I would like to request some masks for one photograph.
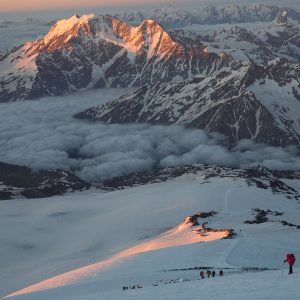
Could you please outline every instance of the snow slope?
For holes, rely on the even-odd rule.
[[[214,300],[220,299],[229,300],[235,299],[264,300],[268,299],[277,300],[287,299],[292,300],[298,300],[300,291],[298,283],[299,283],[298,273],[291,277],[279,271],[267,271],[269,272],[239,274],[235,274],[221,278],[213,278],[200,281],[195,278],[188,281],[182,277],[177,280],[170,281],[166,284],[163,282],[157,286],[144,287],[140,290],[116,291],[112,292],[108,291],[101,293],[97,293],[97,289],[90,289],[97,286],[97,282],[93,282],[93,285],[85,286],[81,285],[77,287],[77,296],[69,296],[66,294],[61,299],[67,300],[82,299],[90,300],[103,299],[107,300],[124,299],[139,299],[148,300],[159,299],[166,300],[199,299],[199,297],[208,298]],[[60,295],[59,293],[53,293],[45,294],[29,295],[19,299],[41,299],[40,296],[44,299],[52,299]],[[82,288],[86,288],[84,293],[82,296]]]
[[[255,274],[240,274],[242,267],[278,268],[282,266],[283,257],[287,251],[294,251],[299,258],[300,234],[299,229],[282,225],[282,220],[299,225],[299,203],[293,196],[282,193],[276,193],[247,184],[244,179],[240,179],[220,176],[215,178],[207,179],[200,173],[185,175],[173,180],[162,183],[150,184],[119,191],[104,193],[93,191],[62,197],[53,197],[50,201],[40,200],[29,200],[25,202],[16,200],[0,203],[0,257],[6,257],[1,263],[1,295],[3,296],[45,279],[61,274],[60,276],[18,293],[18,299],[122,299],[134,297],[141,299],[168,299],[170,294],[178,294],[176,299],[183,299],[191,294],[192,300],[199,291],[215,299],[220,292],[229,294],[227,286],[230,276],[236,276],[236,281],[250,280],[251,284],[245,289],[235,291],[236,295],[243,295],[250,290],[256,290],[259,300],[265,292]],[[187,242],[181,243],[181,233],[185,231],[170,230],[182,223],[185,218],[199,211],[207,212],[216,211],[217,215],[204,219],[197,219],[199,223],[208,222],[207,227],[215,229],[232,228],[237,235],[234,239],[223,239],[202,243],[191,235]],[[187,268],[201,267],[232,268],[225,271],[224,285],[219,284],[215,295],[210,288],[211,284],[209,280],[199,286],[197,282],[187,284],[188,289],[184,291],[184,282],[168,286],[163,283],[198,279],[198,270],[187,270]],[[255,217],[254,207],[272,211],[268,216],[269,222],[258,224],[245,224],[246,219],[252,221]],[[162,238],[171,234],[179,243],[175,242],[163,247]],[[138,290],[121,291],[122,287],[135,285],[143,285],[143,290]],[[270,274],[276,281],[282,272],[278,271]],[[289,299],[294,299],[298,290],[291,290]],[[284,282],[282,287],[289,287],[291,282]],[[299,188],[298,179],[292,186]],[[259,278],[265,278],[263,272]],[[75,269],[71,274],[66,272]],[[214,279],[217,283],[221,279]]]

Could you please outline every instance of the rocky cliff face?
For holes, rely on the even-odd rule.
[[[162,83],[143,87],[131,94],[122,97],[105,105],[87,110],[75,117],[114,123],[144,122],[154,124],[179,124],[187,127],[205,129],[212,132],[218,132],[227,136],[231,142],[235,143],[242,139],[250,139],[256,142],[274,145],[283,145],[300,144],[300,65],[282,59],[274,61],[265,67],[252,64],[245,64],[235,69],[223,71],[215,75],[206,77],[196,78],[192,80],[166,84]]]
[[[163,27],[153,20],[143,21],[139,26],[135,27],[108,16],[98,16],[90,15],[81,17],[77,16],[57,22],[43,39],[33,41],[15,49],[0,58],[0,102],[35,98],[48,95],[59,95],[87,88],[118,87],[140,86],[148,83],[165,82],[191,78],[198,74],[208,75],[230,63],[229,57],[224,57],[204,51],[205,47],[199,42],[184,37],[178,38],[165,31]]]

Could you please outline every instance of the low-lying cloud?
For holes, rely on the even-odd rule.
[[[81,178],[89,182],[98,183],[106,179],[127,174],[133,171],[141,171],[169,166],[184,164],[204,163],[238,167],[248,167],[260,164],[270,168],[281,169],[300,169],[300,156],[297,148],[293,147],[282,148],[255,144],[250,141],[241,141],[234,149],[228,149],[225,145],[223,137],[217,134],[208,134],[201,130],[184,129],[178,126],[153,126],[142,124],[120,125],[108,125],[73,119],[73,115],[90,107],[101,104],[108,100],[113,99],[128,91],[128,89],[106,89],[62,97],[52,97],[34,101],[0,104],[0,161],[16,164],[29,166],[35,169],[45,169],[56,168],[71,171]]]

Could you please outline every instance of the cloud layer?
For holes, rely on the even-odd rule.
[[[128,125],[108,125],[73,119],[73,115],[88,108],[117,97],[129,90],[104,89],[69,96],[45,98],[37,101],[27,101],[15,103],[0,104],[0,161],[29,166],[35,169],[59,168],[73,172],[84,180],[94,183],[98,183],[105,179],[127,174],[133,171],[142,171],[154,168],[184,164],[202,163],[224,165],[224,166],[247,167],[259,164],[272,168],[285,169],[300,169],[300,156],[296,148],[278,148],[261,145],[256,145],[250,141],[242,141],[234,148],[229,150],[225,145],[223,137],[217,134],[209,134],[200,130],[189,130],[176,126],[153,126],[140,124]]]

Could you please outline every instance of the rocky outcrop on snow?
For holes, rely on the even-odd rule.
[[[19,166],[0,162],[0,200],[7,200],[15,198],[42,198],[57,195],[61,195],[67,192],[87,190],[90,186],[90,185],[77,177],[65,171],[57,170],[49,170],[34,172],[29,168],[24,166]]]
[[[281,26],[287,25],[288,23],[288,12],[285,10],[281,11],[280,11],[276,17],[274,21],[275,24]]]
[[[6,51],[2,50],[0,50],[0,61],[4,59],[5,58],[7,54]]]
[[[55,24],[44,38],[31,42],[27,42],[22,46],[14,49],[5,56],[0,58],[0,102],[37,98],[48,95],[60,95],[88,88],[117,87],[137,87],[149,83],[166,82],[191,78],[198,74],[208,75],[228,64],[230,59],[206,52],[202,44],[189,38],[173,36],[164,30],[160,24],[153,20],[147,20],[135,27],[109,16],[84,15],[80,17],[76,15],[68,19],[59,21]]]
[[[77,115],[77,118],[87,119],[109,123],[126,123],[141,122],[153,124],[178,124],[190,128],[198,128],[213,132],[218,132],[226,135],[231,143],[235,143],[243,139],[250,139],[258,143],[266,143],[272,145],[300,145],[300,121],[299,117],[300,105],[300,65],[283,59],[278,59],[264,67],[253,64],[245,64],[235,69],[222,71],[215,75],[206,77],[201,77],[188,81],[169,83],[161,83],[142,87],[136,91],[99,107],[93,108]]]
[[[166,182],[167,181],[190,174],[197,174],[200,182],[205,183],[209,183],[211,179],[216,178],[244,179],[249,186],[255,186],[260,189],[270,190],[275,194],[283,194],[289,199],[300,200],[300,191],[295,190],[293,187],[288,185],[285,181],[287,179],[290,181],[300,179],[300,172],[296,171],[286,171],[272,170],[262,167],[247,169],[239,169],[217,166],[213,166],[198,164],[199,165],[180,166],[170,167],[158,170],[143,172],[135,172],[128,175],[110,179],[103,182],[103,189],[110,190],[117,190],[152,183]],[[203,213],[190,217],[191,224],[197,224],[198,218],[212,217],[216,212],[211,212],[207,214]]]
[[[126,22],[137,24],[143,20],[148,18],[156,20],[164,26],[168,28],[176,28],[194,24],[214,24],[237,23],[260,22],[271,22],[283,12],[287,12],[293,20],[300,20],[300,14],[295,10],[287,8],[283,8],[276,6],[268,6],[260,4],[255,4],[248,7],[235,5],[224,7],[210,5],[200,10],[188,11],[171,5],[166,7],[153,10],[154,11],[146,12],[138,11],[114,15],[118,18]]]

